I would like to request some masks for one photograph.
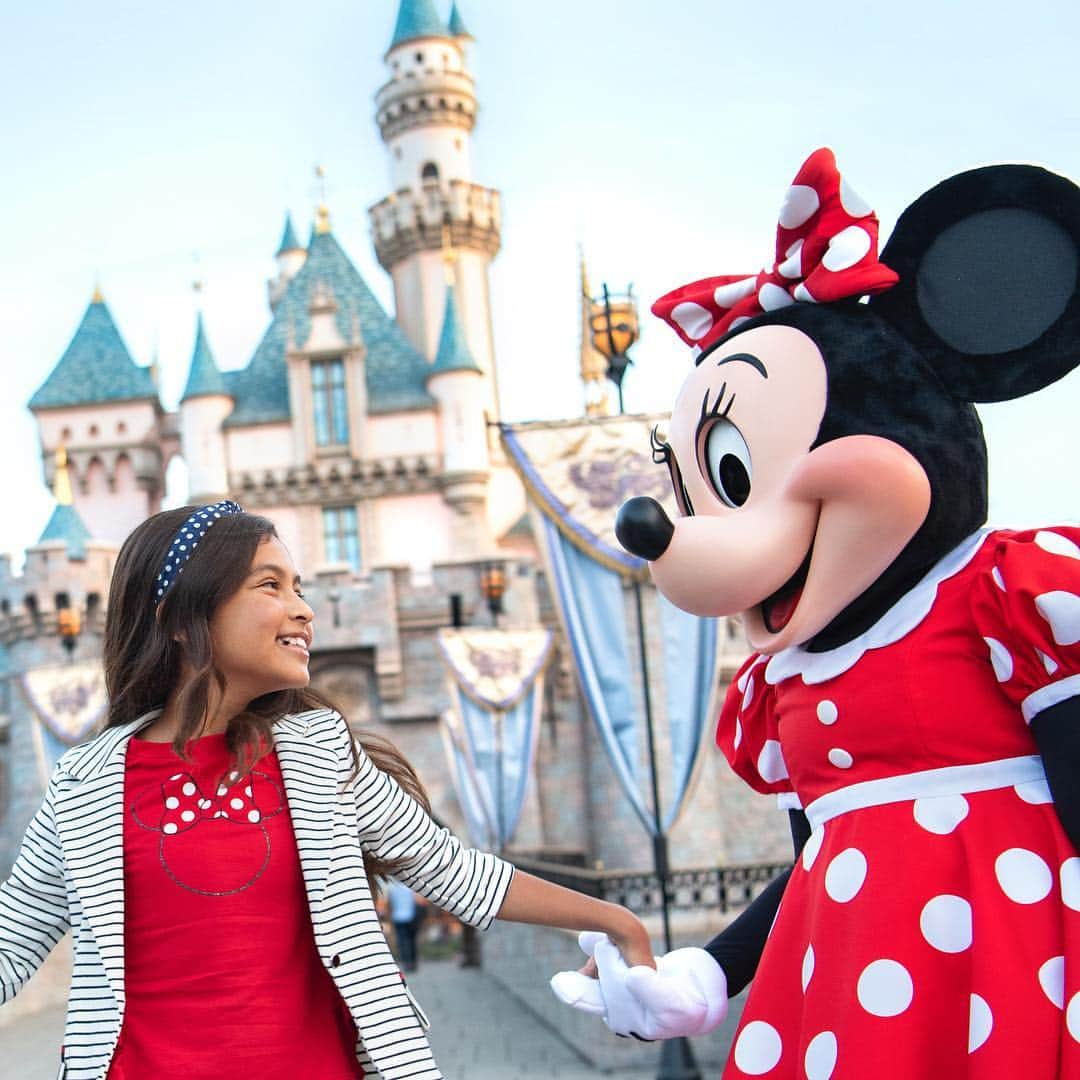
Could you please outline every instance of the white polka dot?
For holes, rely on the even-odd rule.
[[[227,789],[224,785],[220,785],[217,790],[218,797],[226,795]]]
[[[167,809],[175,809],[179,807],[179,799],[175,797],[170,797],[165,800],[165,805]]]
[[[229,781],[235,782],[239,777],[239,773],[236,771],[234,771],[229,774]]]
[[[815,964],[815,954],[812,945],[808,945],[802,962],[801,977],[801,983],[804,994],[805,993],[813,975]]]
[[[196,815],[193,811],[188,810],[181,813],[181,819],[185,822],[190,822],[194,820]]]
[[[260,820],[261,816],[260,812],[257,810],[253,810],[248,813],[248,820],[252,823],[256,823]]]
[[[1004,579],[999,568],[995,566],[992,571],[992,578],[999,589],[1004,592],[1007,591]]]
[[[940,835],[950,834],[969,814],[969,805],[963,795],[949,795],[916,799],[913,810],[915,822],[925,830]]]
[[[849,226],[830,239],[828,249],[822,259],[822,264],[826,269],[836,272],[848,269],[857,264],[870,250],[872,241],[866,230],[859,226]]]
[[[857,895],[864,883],[867,873],[867,861],[862,852],[855,848],[847,848],[831,860],[825,874],[825,889],[830,898],[839,903],[847,903]]]
[[[807,222],[812,215],[819,209],[820,199],[814,188],[806,185],[792,185],[786,193],[779,214],[779,224],[786,229],[792,229],[797,228]]]
[[[790,244],[785,253],[785,258],[790,258],[796,254],[801,252],[805,242],[804,238],[798,238]]]
[[[829,1030],[818,1034],[808,1044],[804,1060],[805,1071],[807,1080],[830,1080],[837,1061],[837,1040],[835,1034]]]
[[[1035,599],[1035,605],[1038,612],[1050,625],[1056,643],[1063,646],[1075,644],[1080,638],[1080,596],[1067,591],[1055,591],[1042,594]]]
[[[895,960],[881,959],[869,964],[860,975],[857,985],[857,997],[864,1010],[878,1017],[890,1017],[898,1015],[905,1011],[911,1003],[914,991],[912,979],[906,968]]]
[[[1002,683],[1007,682],[1013,675],[1013,661],[1011,655],[1003,644],[995,638],[983,637],[989,648],[991,661],[997,682]]]
[[[230,800],[230,806],[234,809],[239,810],[243,808],[244,804],[242,799],[238,798],[234,798]]]
[[[171,822],[164,825],[163,830],[164,833],[170,835],[177,833],[178,827],[175,823],[171,823]]]
[[[252,787],[249,785],[244,787],[244,794],[249,798],[253,797]]]
[[[995,873],[1000,886],[1009,898],[1018,904],[1031,904],[1043,900],[1049,893],[1052,887],[1053,879],[1050,869],[1044,860],[1034,852],[1021,848],[1010,848],[997,857],[995,864]]]
[[[1064,984],[1065,966],[1064,955],[1059,955],[1048,960],[1039,968],[1038,977],[1041,988],[1047,997],[1057,1008],[1062,1009],[1064,1005]]]
[[[1080,1042],[1080,993],[1077,993],[1070,999],[1066,1013],[1066,1024],[1070,1035],[1075,1041]]]
[[[743,734],[740,719],[737,717],[736,719],[734,741],[733,745],[735,749],[738,749],[741,743]]]
[[[970,1001],[968,1053],[972,1053],[980,1048],[990,1036],[993,1025],[993,1018],[991,1010],[987,1002],[979,994],[972,994]]]
[[[749,321],[751,317],[745,315],[743,316],[739,316],[733,319],[729,325],[728,329],[733,330],[745,323]]]
[[[818,719],[822,724],[829,725],[836,723],[838,716],[838,709],[834,702],[830,700],[823,700],[816,706],[816,714]]]
[[[740,1032],[734,1048],[734,1057],[737,1067],[747,1074],[755,1076],[769,1072],[779,1062],[783,1048],[779,1033],[773,1026],[763,1021],[751,1021]]]
[[[963,952],[972,945],[972,914],[971,905],[961,897],[948,894],[943,894],[933,898],[924,906],[920,918],[920,929],[925,940],[934,948],[942,952],[951,954]]]
[[[1065,905],[1073,911],[1080,911],[1080,857],[1070,857],[1063,862],[1060,869],[1060,880],[1062,899]]]
[[[671,317],[689,339],[696,340],[704,337],[713,326],[713,317],[703,306],[691,301],[685,301],[675,306],[671,313]]]
[[[873,212],[871,206],[863,200],[845,180],[841,178],[840,191],[840,201],[848,215],[854,218],[859,218],[867,216]]]
[[[802,275],[801,242],[800,240],[798,249],[776,267],[777,271],[779,275],[789,280],[798,280]]]
[[[1059,667],[1058,663],[1052,658],[1037,648],[1036,652],[1040,659],[1047,674],[1052,676],[1056,673]]]
[[[753,293],[757,282],[756,275],[739,281],[719,286],[714,291],[714,300],[718,307],[729,309],[735,306],[740,300]]]
[[[176,774],[170,777],[170,781],[175,781],[181,779],[182,774]]]
[[[745,690],[743,694],[742,704],[743,711],[749,707],[753,699],[755,688],[755,682],[752,676],[747,682]]]
[[[853,763],[853,757],[848,751],[842,748],[833,748],[829,750],[827,757],[831,764],[838,768],[847,769],[851,767]]]
[[[1037,780],[1015,785],[1014,789],[1019,797],[1024,801],[1033,805],[1045,804],[1054,801],[1046,780]]]
[[[202,809],[209,809],[212,804],[210,800],[205,798],[200,800],[198,805]]]
[[[227,813],[223,810],[219,810],[215,812],[214,817],[216,819],[223,818],[227,818]]]
[[[1038,546],[1049,553],[1069,557],[1080,560],[1080,548],[1068,538],[1058,533],[1041,529],[1036,535],[1034,539]]]
[[[796,286],[793,295],[796,300],[807,303],[817,303],[816,298],[810,293],[804,281]]]
[[[194,795],[196,791],[196,786],[192,783],[184,783],[182,790],[184,795],[189,796]]]
[[[793,298],[783,287],[767,281],[758,292],[758,300],[763,310],[768,311],[778,310],[796,303]]]
[[[824,824],[812,831],[802,850],[802,862],[805,870],[810,871],[820,851],[824,838]]]
[[[773,783],[788,777],[789,773],[782,754],[780,743],[776,740],[767,740],[757,760],[759,775],[768,783]]]

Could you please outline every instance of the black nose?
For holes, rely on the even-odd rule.
[[[617,513],[615,527],[616,536],[622,546],[631,553],[648,561],[654,561],[662,556],[669,546],[674,530],[674,526],[659,503],[650,497],[639,496],[630,499],[620,507]]]

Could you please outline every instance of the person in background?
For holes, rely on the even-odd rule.
[[[387,890],[390,918],[393,928],[402,967],[407,972],[415,971],[418,965],[417,944],[417,932],[419,924],[419,908],[414,893],[406,885],[392,878]]]

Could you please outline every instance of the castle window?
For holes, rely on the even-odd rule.
[[[357,573],[360,569],[360,547],[356,506],[328,507],[323,509],[324,552],[328,563],[348,563]]]
[[[126,434],[127,430],[126,422],[120,421],[117,424],[117,434],[122,435]]]
[[[417,63],[422,63],[424,58],[424,54],[419,51],[415,53],[415,59]]]
[[[89,429],[89,433],[90,437],[97,437],[99,433],[98,425],[92,424]]]
[[[311,362],[311,380],[314,414],[316,446],[322,447],[347,444],[349,435],[344,363],[341,359],[315,361]]]
[[[433,162],[428,161],[424,164],[421,170],[421,180],[424,182],[437,182],[439,178],[439,171],[437,165]]]

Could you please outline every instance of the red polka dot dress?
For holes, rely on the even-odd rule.
[[[823,654],[796,649],[747,661],[728,693],[716,739],[733,767],[752,787],[804,808],[814,830],[795,866],[758,969],[724,1076],[822,1080],[1080,1077],[1080,862],[1057,818],[1029,724],[1044,709],[1080,693],[1080,529],[1059,528],[1034,531],[981,533],[958,547],[860,639]]]

